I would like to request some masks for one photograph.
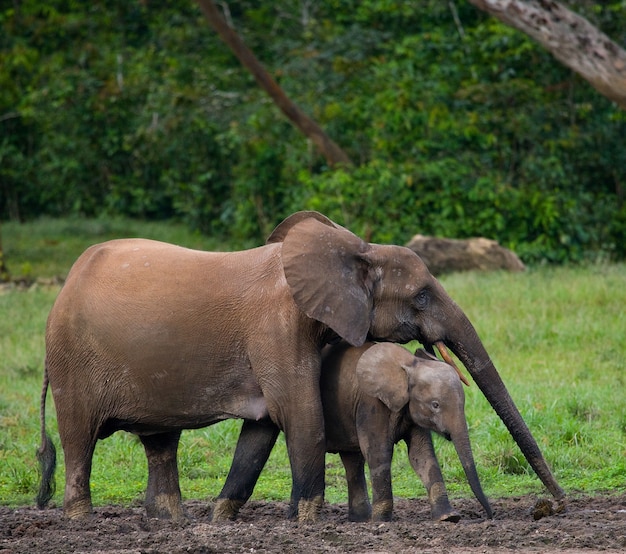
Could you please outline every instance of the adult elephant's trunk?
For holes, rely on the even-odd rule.
[[[459,427],[459,430],[451,434],[451,438],[463,468],[469,484],[473,493],[485,510],[489,519],[493,519],[493,513],[490,505],[482,489],[476,468],[471,448],[467,426],[464,419]]]
[[[448,330],[448,334],[444,342],[457,356],[465,366],[476,383],[507,428],[532,468],[543,483],[557,501],[562,501],[565,497],[565,493],[558,484],[547,464],[535,440],[514,403],[493,363],[481,342],[473,326],[459,307],[456,322],[460,322],[455,332]]]

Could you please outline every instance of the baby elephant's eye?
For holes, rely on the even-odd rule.
[[[435,400],[434,399],[431,403],[431,405],[432,409],[437,411],[440,409],[440,405],[439,401]]]

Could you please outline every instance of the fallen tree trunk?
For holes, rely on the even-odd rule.
[[[417,234],[411,239],[406,246],[419,255],[433,275],[472,270],[487,271],[503,270],[516,272],[525,270],[525,266],[514,252],[499,245],[496,241],[484,238],[452,239],[427,236]]]

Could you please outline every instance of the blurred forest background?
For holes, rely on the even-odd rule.
[[[528,37],[463,1],[330,0],[232,1],[217,3],[229,22],[285,91],[351,157],[354,167],[331,168],[310,142],[288,121],[212,29],[193,0],[114,0],[103,2],[14,0],[0,2],[0,220],[26,221],[42,216],[133,217],[151,220],[178,220],[204,233],[221,237],[234,247],[260,244],[281,218],[300,209],[317,209],[371,241],[404,244],[416,233],[453,237],[486,236],[516,251],[526,263],[626,259],[626,113]],[[589,20],[622,47],[626,47],[626,2],[571,0],[566,5]]]

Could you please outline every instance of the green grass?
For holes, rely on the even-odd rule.
[[[568,492],[626,491],[626,265],[599,265],[586,267],[536,268],[521,274],[491,273],[466,273],[443,277],[442,283],[471,318],[562,487]],[[39,413],[45,320],[59,288],[38,285],[28,290],[6,290],[0,293],[0,503],[7,505],[32,505],[38,478],[34,453],[39,443]],[[2,224],[3,241],[10,268],[15,274],[27,267],[31,277],[65,275],[72,261],[87,245],[124,234],[157,238],[195,247],[220,249],[220,245],[173,225],[150,225],[126,221],[43,220],[27,226]],[[468,422],[478,468],[486,494],[491,497],[546,493],[510,437],[475,385],[466,389]],[[184,432],[179,451],[180,480],[184,498],[210,499],[219,493],[227,474],[241,422],[227,421],[204,429]],[[141,502],[148,471],[142,446],[132,434],[118,433],[98,444],[93,464],[92,489],[95,504]],[[255,490],[254,499],[288,500],[292,481],[282,435]],[[436,438],[436,448],[451,497],[472,496],[452,445]],[[394,459],[394,491],[397,497],[423,497],[425,490],[409,466],[404,445],[398,445]],[[346,501],[346,487],[338,455],[327,456],[327,501]],[[48,394],[47,426],[59,450],[55,503],[62,503],[64,472],[52,400]]]
[[[216,241],[197,232],[193,232],[182,224],[151,223],[121,218],[103,219],[55,219],[43,218],[25,225],[13,222],[2,223],[2,234],[5,258],[13,278],[33,279],[39,277],[65,276],[71,265],[80,253],[90,245],[112,239],[127,237],[141,237],[167,241],[187,247],[218,251],[223,245]]]

